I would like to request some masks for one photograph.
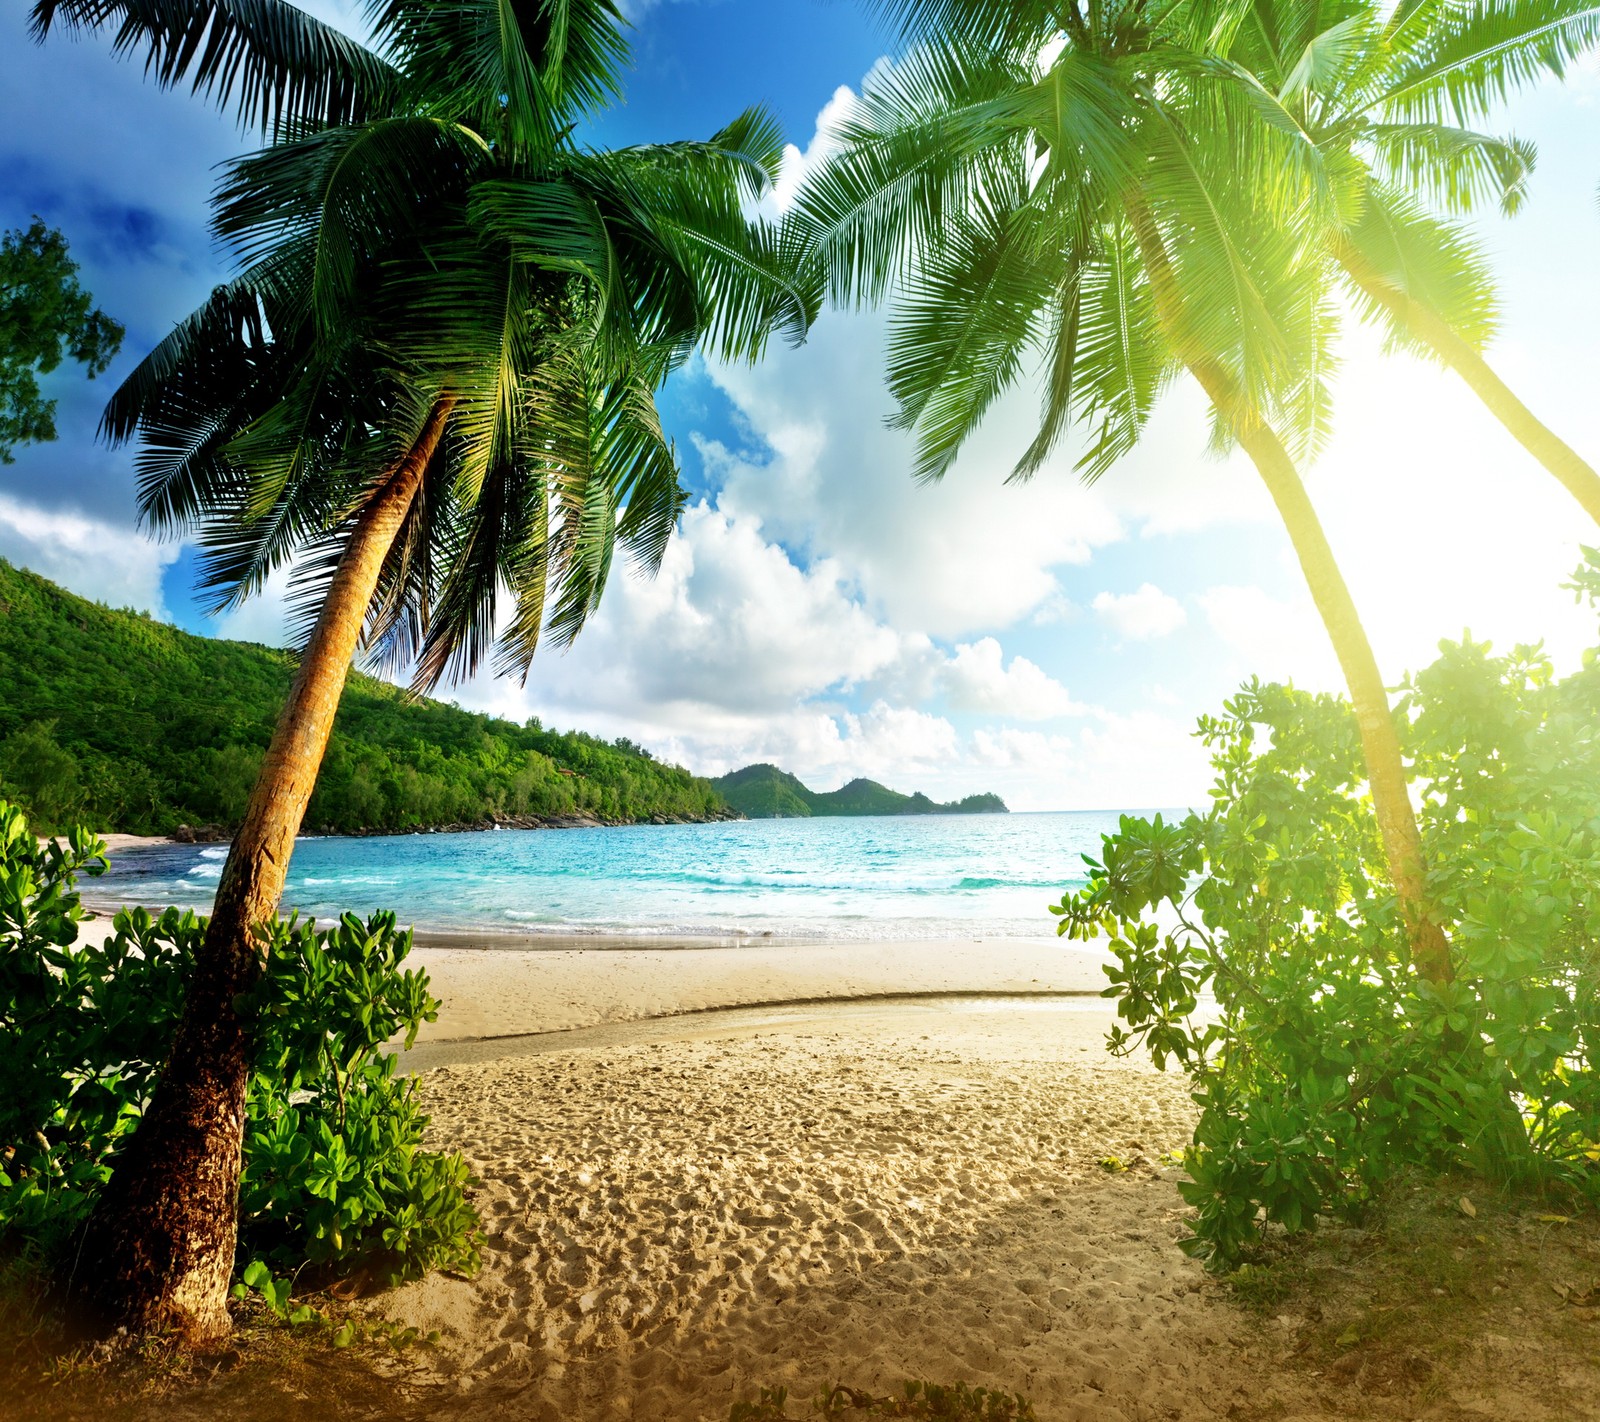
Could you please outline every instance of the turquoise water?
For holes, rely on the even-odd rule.
[[[674,936],[771,935],[788,938],[918,938],[1050,935],[1055,925],[1047,906],[1082,880],[1082,853],[1097,851],[1115,812],[746,821],[709,824],[299,840],[294,854],[284,903],[320,919],[392,907],[403,922],[427,929],[525,934],[611,933]],[[209,845],[157,847],[118,854],[111,873],[89,887],[92,900],[208,908],[227,850]]]

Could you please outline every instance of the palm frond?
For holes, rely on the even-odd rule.
[[[922,253],[937,247],[949,219],[969,209],[977,195],[995,176],[1026,168],[1031,155],[1026,125],[1015,121],[996,127],[996,105],[1015,110],[1018,93],[1034,83],[1033,68],[964,48],[917,51],[867,85],[856,112],[832,135],[843,151],[811,176],[797,196],[790,220],[797,237],[824,269],[834,300],[864,304],[880,301],[895,281],[915,267]],[[1103,115],[1082,115],[1076,104],[1063,101],[1060,110],[1067,125],[1103,126]]]
[[[422,6],[411,0],[380,0],[373,13],[375,33],[396,57],[414,90],[425,96],[432,111],[446,113],[498,142],[511,158],[541,158],[555,151],[577,119],[615,98],[627,51],[619,12],[611,0],[437,0]]]
[[[996,398],[1020,376],[1026,349],[1037,337],[1058,283],[1053,265],[1040,261],[1040,214],[1030,206],[984,207],[953,221],[941,246],[930,255],[897,307],[888,335],[888,385],[899,407],[893,423],[917,433],[916,478],[926,481],[941,479]]]
[[[1495,200],[1507,216],[1515,215],[1525,199],[1537,155],[1532,143],[1435,123],[1408,123],[1404,124],[1375,124],[1366,130],[1378,176],[1438,202],[1453,212],[1467,212],[1486,199]]]
[[[1405,40],[1374,98],[1374,106],[1388,119],[1415,119],[1468,126],[1544,73],[1559,77],[1600,41],[1600,4],[1569,0],[1436,0],[1411,14],[1401,32]]]
[[[399,72],[381,56],[283,0],[35,0],[31,31],[41,41],[53,28],[114,31],[113,46],[117,54],[144,55],[146,73],[164,88],[188,82],[193,92],[234,113],[241,125],[268,133],[298,124],[335,125],[355,123],[393,111],[404,87]]]
[[[1374,274],[1404,298],[1436,314],[1475,349],[1488,346],[1497,329],[1498,303],[1487,256],[1468,230],[1435,217],[1397,189],[1375,184],[1361,221],[1348,230],[1347,239]],[[1374,306],[1366,293],[1358,287],[1352,292],[1367,316],[1388,328],[1394,342],[1419,350],[1412,330],[1396,322],[1387,306]]]
[[[1041,45],[1060,31],[1063,6],[1044,0],[867,0],[868,9],[884,18],[907,36],[917,38],[959,36],[975,46],[1014,50]]]

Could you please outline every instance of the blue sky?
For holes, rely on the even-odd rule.
[[[770,758],[826,789],[858,773],[947,796],[994,788],[1025,809],[1170,804],[1198,798],[1207,778],[1192,723],[1253,672],[1332,689],[1338,677],[1280,528],[1248,465],[1207,456],[1204,405],[1188,386],[1173,390],[1142,449],[1090,491],[1070,476],[1071,451],[1026,489],[1002,483],[1035,414],[1031,388],[1006,399],[940,488],[914,487],[906,439],[883,428],[882,314],[827,313],[803,350],[780,350],[755,370],[690,365],[661,399],[694,498],[660,578],[618,577],[597,620],[572,653],[540,659],[526,688],[481,679],[452,693],[465,704],[636,738],[707,773]],[[191,555],[133,533],[132,453],[96,445],[92,428],[110,385],[225,272],[205,233],[205,202],[218,164],[248,142],[194,98],[154,90],[98,38],[28,43],[22,0],[0,0],[0,227],[39,215],[64,229],[100,303],[130,327],[123,359],[102,382],[56,376],[63,438],[0,469],[0,553],[96,598],[145,608],[197,630],[271,641],[282,639],[281,588],[219,621],[204,620],[190,595]],[[1466,627],[1502,642],[1543,638],[1569,663],[1594,631],[1559,587],[1587,531],[1576,508],[1443,372],[1383,353],[1361,332],[1348,342],[1334,441],[1308,479],[1391,679]],[[751,102],[772,107],[794,146],[786,179],[820,156],[819,115],[836,115],[891,41],[848,0],[634,0],[634,63],[624,103],[594,124],[595,143],[703,136]],[[1503,277],[1505,314],[1494,362],[1578,449],[1600,457],[1592,333],[1600,327],[1600,73],[1523,97],[1501,126],[1538,141],[1542,160],[1525,215],[1481,224]],[[357,6],[319,0],[317,13],[355,28]]]

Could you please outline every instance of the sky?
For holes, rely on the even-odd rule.
[[[1188,381],[1172,389],[1139,449],[1090,489],[1074,478],[1072,445],[1027,486],[1003,481],[1036,427],[1037,392],[1026,383],[1001,400],[941,485],[915,485],[909,437],[885,427],[884,314],[828,311],[800,349],[779,347],[755,368],[689,363],[660,397],[692,498],[657,578],[618,570],[597,616],[571,651],[539,655],[526,686],[482,677],[443,693],[473,709],[633,739],[706,775],[769,759],[825,790],[860,774],[941,798],[997,790],[1014,809],[1132,808],[1200,803],[1210,775],[1193,726],[1252,674],[1335,691],[1339,674],[1282,529],[1249,462],[1208,455],[1205,402]],[[208,617],[192,596],[193,550],[137,531],[131,452],[95,442],[97,415],[116,381],[229,271],[206,229],[206,202],[221,163],[253,142],[187,92],[160,92],[100,37],[27,39],[25,0],[0,0],[0,229],[41,217],[64,231],[99,304],[129,328],[121,358],[96,382],[67,367],[48,379],[62,437],[0,466],[0,555],[111,605],[137,607],[204,634],[284,643],[283,586],[219,618]],[[1429,662],[1442,638],[1545,643],[1564,667],[1595,641],[1593,621],[1560,586],[1595,533],[1576,506],[1449,373],[1398,355],[1352,323],[1336,397],[1334,439],[1306,478],[1390,681]],[[752,102],[772,108],[792,143],[777,202],[826,151],[822,133],[895,43],[853,0],[630,0],[634,58],[624,103],[591,125],[590,140],[604,145],[707,135]],[[1491,362],[1579,452],[1600,458],[1593,335],[1600,327],[1600,67],[1519,97],[1494,127],[1537,142],[1541,161],[1523,214],[1478,222],[1502,282],[1503,320]],[[362,11],[346,0],[318,0],[305,8],[359,33]]]

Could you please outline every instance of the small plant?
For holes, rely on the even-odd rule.
[[[1600,655],[1588,653],[1582,671],[1559,681],[1541,649],[1521,646],[1505,657],[1465,640],[1404,685],[1399,722],[1416,775],[1432,908],[1452,944],[1454,982],[1429,984],[1414,971],[1365,789],[1355,718],[1343,700],[1253,682],[1201,727],[1217,773],[1212,810],[1174,822],[1126,817],[1088,865],[1088,884],[1053,907],[1062,934],[1083,939],[1104,932],[1116,961],[1106,969],[1120,1020],[1108,1037],[1113,1053],[1147,1050],[1156,1065],[1188,1073],[1201,1114],[1178,1188],[1196,1212],[1186,1250],[1220,1267],[1237,1265],[1273,1222],[1294,1233],[1326,1212],[1354,1214],[1404,1168],[1459,1171],[1600,1194],[1600,1073]],[[1600,556],[1592,552],[1575,586],[1600,602]]]
[[[353,1277],[387,1285],[440,1267],[471,1269],[477,1265],[477,1217],[468,1200],[469,1174],[461,1157],[421,1149],[426,1122],[412,1080],[398,1075],[382,1045],[398,1035],[408,1044],[437,1010],[423,973],[403,968],[412,936],[397,931],[393,914],[378,914],[364,922],[349,914],[328,932],[295,920],[275,924],[265,970],[248,1003],[257,1031],[255,1067],[247,1103],[240,1200],[242,1283],[280,1317],[297,1322],[288,1280],[317,1284]],[[63,1252],[86,1219],[157,1083],[206,921],[189,912],[124,910],[103,946],[78,946],[77,874],[104,871],[104,844],[77,829],[63,843],[37,844],[18,808],[0,801],[0,1081],[0,1239],[29,1246],[47,1258]]]
[[[289,1278],[275,1278],[266,1264],[260,1260],[252,1260],[241,1272],[240,1281],[234,1284],[231,1295],[236,1299],[242,1301],[254,1295],[259,1297],[274,1317],[291,1326],[311,1323],[321,1318],[320,1312],[308,1304],[295,1305],[292,1300],[293,1280]]]

